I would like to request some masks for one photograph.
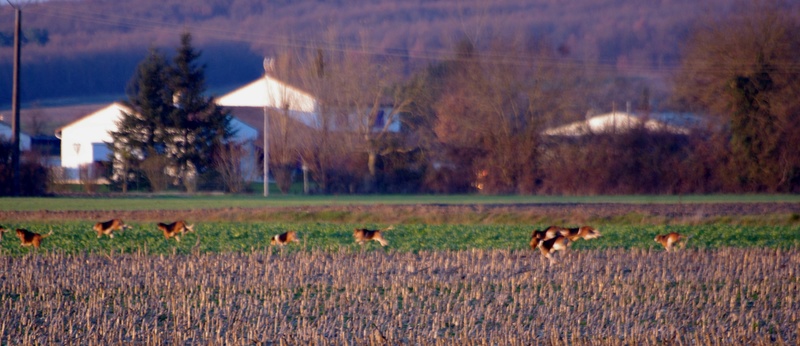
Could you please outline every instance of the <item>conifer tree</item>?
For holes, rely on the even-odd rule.
[[[128,87],[128,106],[133,110],[130,114],[123,112],[117,131],[113,132],[113,159],[115,170],[114,180],[121,184],[124,191],[132,178],[142,177],[144,173],[142,163],[149,159],[164,163],[163,173],[170,176],[172,181],[181,182],[188,191],[195,191],[198,176],[212,170],[214,151],[232,136],[229,113],[217,105],[212,97],[204,96],[205,89],[204,66],[198,64],[199,53],[191,45],[191,34],[184,33],[172,64],[168,63],[166,57],[154,49],[138,67]]]
[[[135,73],[127,88],[128,101],[126,104],[132,112],[123,112],[116,131],[111,133],[113,139],[112,148],[112,159],[114,170],[113,180],[119,184],[125,193],[129,184],[144,177],[140,169],[140,164],[147,156],[163,153],[164,126],[172,107],[170,103],[171,94],[167,82],[169,78],[167,61],[164,55],[155,49],[151,49],[148,56],[138,65]]]
[[[217,105],[212,97],[205,96],[205,66],[198,64],[197,60],[201,54],[191,46],[191,34],[184,33],[170,69],[170,77],[169,86],[173,93],[173,108],[169,118],[169,126],[173,128],[172,135],[164,139],[175,170],[175,175],[182,180],[185,187],[189,190],[194,190],[197,176],[212,171],[214,153],[232,134],[230,128],[230,117],[229,113]]]

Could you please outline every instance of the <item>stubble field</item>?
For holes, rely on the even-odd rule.
[[[142,254],[105,255],[55,253],[9,257],[2,262],[2,342],[9,344],[340,344],[511,344],[717,344],[721,345],[796,344],[798,337],[799,290],[797,249],[724,248],[709,250],[690,249],[673,253],[643,249],[629,250],[619,249],[572,251],[551,268],[536,255],[526,251],[486,250],[401,252],[357,251],[274,253],[264,252],[158,256]]]
[[[713,212],[718,206],[662,211],[625,210],[598,212],[587,206],[580,214],[541,213],[491,206],[454,207],[445,212],[449,220],[471,220],[466,222],[432,222],[426,213],[405,216],[375,215],[377,209],[362,206],[349,209],[301,210],[308,219],[296,220],[298,214],[281,211],[283,220],[265,222],[266,215],[237,215],[225,209],[194,218],[198,232],[185,236],[180,242],[168,241],[154,229],[154,220],[164,217],[156,211],[130,219],[134,229],[117,234],[115,238],[97,238],[89,227],[103,212],[35,212],[45,216],[32,220],[23,212],[4,210],[0,224],[53,233],[38,251],[20,247],[17,239],[7,232],[0,246],[0,343],[5,344],[303,344],[522,344],[721,344],[797,344],[800,340],[800,224],[796,221],[797,203],[762,210],[765,206],[739,207],[735,213]],[[568,225],[592,223],[604,233],[600,239],[579,240],[550,267],[539,253],[526,247],[532,229],[546,227],[550,222]],[[395,229],[386,233],[390,246],[352,244],[352,227],[383,227],[394,223]],[[657,247],[653,235],[671,231],[692,235],[685,249],[668,253]],[[302,243],[283,248],[269,247],[269,236],[289,228],[298,230]]]

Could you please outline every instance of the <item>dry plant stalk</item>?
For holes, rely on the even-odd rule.
[[[797,344],[800,305],[799,250],[725,248],[717,250],[686,250],[673,253],[645,250],[568,251],[557,266],[549,267],[539,254],[531,251],[481,250],[408,253],[368,251],[179,255],[153,256],[141,254],[109,255],[47,253],[5,258],[0,264],[4,276],[0,283],[0,343],[21,344],[359,344],[422,344],[426,345],[473,344],[726,344]]]

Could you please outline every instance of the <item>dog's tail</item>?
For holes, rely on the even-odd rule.
[[[690,239],[695,235],[693,235],[690,234],[683,237],[683,241],[681,242],[680,243],[680,248],[683,249],[685,248],[688,241]]]
[[[53,230],[51,229],[49,233],[42,235],[42,238],[45,238],[51,236],[53,234]]]
[[[386,228],[380,230],[383,231],[384,231],[384,232],[389,230],[393,230],[394,229],[394,225],[391,225]]]
[[[389,245],[388,241],[385,238],[381,237],[377,237],[379,238],[375,238],[380,244],[383,248],[384,247]]]
[[[194,224],[190,224],[192,225],[186,225],[187,233],[189,232],[193,232],[195,231],[194,228],[193,230]]]

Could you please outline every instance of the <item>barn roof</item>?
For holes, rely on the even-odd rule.
[[[595,133],[622,133],[627,132],[635,128],[642,127],[649,131],[662,131],[677,134],[688,134],[689,130],[687,127],[671,124],[664,120],[659,120],[654,117],[641,117],[630,113],[622,112],[613,112],[589,118],[584,121],[576,122],[545,130],[542,134],[550,136],[581,136]]]

